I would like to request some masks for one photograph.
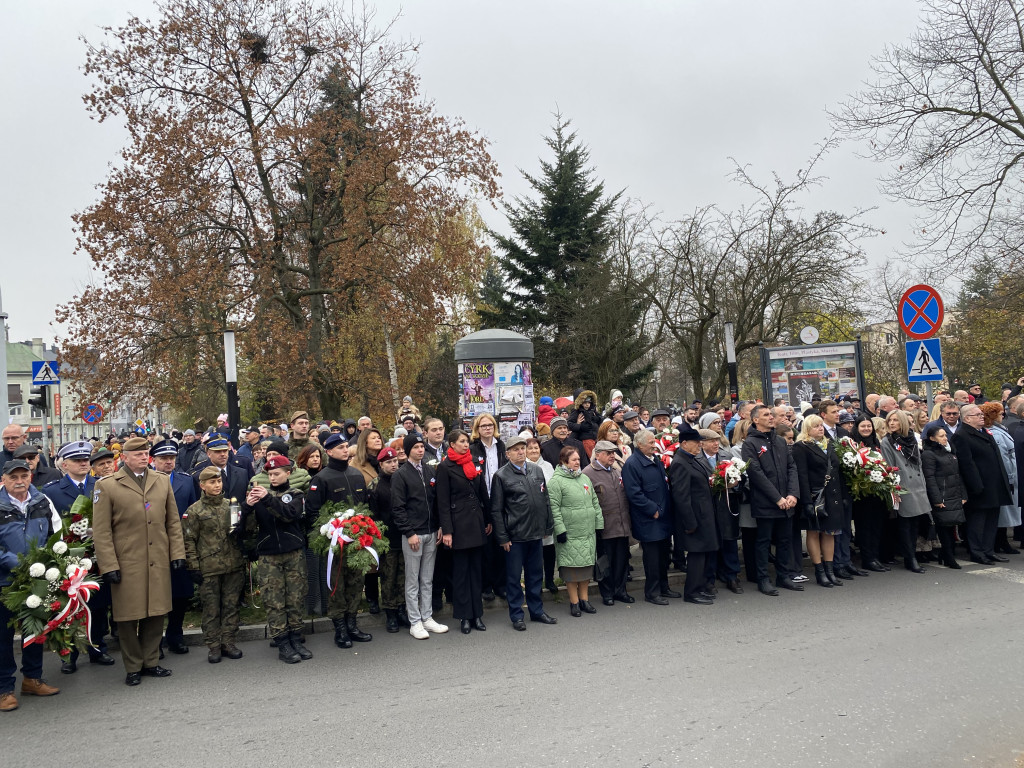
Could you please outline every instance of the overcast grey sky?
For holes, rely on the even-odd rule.
[[[506,196],[527,191],[517,168],[535,171],[556,108],[572,121],[607,189],[642,200],[671,220],[712,202],[729,208],[744,202],[729,179],[731,155],[767,180],[773,170],[790,179],[830,130],[825,109],[836,104],[869,76],[869,59],[888,43],[904,41],[918,24],[919,5],[913,0],[861,0],[851,3],[810,0],[628,0],[520,1],[438,0],[400,3],[382,0],[376,4],[381,23],[401,11],[395,34],[419,39],[422,88],[442,113],[458,115],[491,139]],[[100,25],[121,23],[129,12],[152,17],[154,5],[146,0],[43,0],[5,3],[0,38],[0,82],[4,96],[4,118],[0,125],[0,163],[5,179],[0,191],[0,283],[13,341],[39,336],[52,341],[55,306],[72,298],[90,279],[89,262],[76,251],[70,216],[90,204],[125,138],[116,124],[97,124],[87,117],[80,97],[88,85],[80,70],[84,51],[79,35],[97,38]],[[819,168],[830,180],[805,204],[812,209],[878,208],[869,220],[889,233],[866,243],[870,260],[881,261],[911,238],[912,212],[881,197],[876,181],[883,168],[856,155],[856,147],[844,145]],[[501,226],[501,212],[489,209],[483,212],[491,226]]]

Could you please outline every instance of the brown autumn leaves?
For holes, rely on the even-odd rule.
[[[79,250],[88,254],[101,278],[57,311],[69,332],[60,342],[63,359],[86,396],[111,392],[117,401],[169,403],[183,413],[196,413],[217,396],[223,380],[222,331],[236,329],[245,411],[267,415],[299,405],[332,417],[347,405],[381,412],[392,408],[384,334],[391,334],[403,386],[413,379],[432,348],[439,323],[460,323],[487,257],[474,204],[497,197],[497,172],[484,139],[455,119],[439,115],[421,93],[412,67],[415,48],[374,27],[372,13],[344,11],[329,3],[246,0],[166,0],[155,23],[132,18],[122,27],[105,29],[101,43],[88,42],[85,72],[93,85],[84,102],[97,119],[124,122],[131,137],[119,161],[99,188],[100,200],[75,217]]]

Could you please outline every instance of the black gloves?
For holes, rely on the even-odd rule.
[[[186,560],[182,559],[172,560],[170,564],[171,570],[180,570],[186,568]]]
[[[202,585],[204,581],[204,578],[201,572],[197,570],[189,570],[189,575],[194,584],[198,586]]]
[[[562,532],[556,536],[556,542],[563,544],[567,543],[567,532]]]
[[[115,570],[105,574],[104,576],[108,584],[121,584],[121,574],[119,570]]]

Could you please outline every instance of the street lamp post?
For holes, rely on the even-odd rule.
[[[731,410],[735,411],[738,401],[738,374],[734,336],[734,328],[732,322],[725,322],[724,327],[727,363],[727,367],[729,378],[729,389],[731,404]]]
[[[227,397],[227,410],[231,440],[235,447],[239,446],[238,436],[240,425],[240,410],[238,394],[237,381],[235,338],[233,330],[225,330],[224,335],[225,374]]]

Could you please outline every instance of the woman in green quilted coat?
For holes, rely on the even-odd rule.
[[[582,612],[597,613],[588,600],[588,589],[596,559],[596,531],[604,527],[603,515],[591,480],[581,473],[581,460],[578,450],[571,446],[565,446],[558,457],[560,462],[548,484],[548,493],[553,516],[557,563],[561,577],[567,585],[571,615],[578,618]]]

